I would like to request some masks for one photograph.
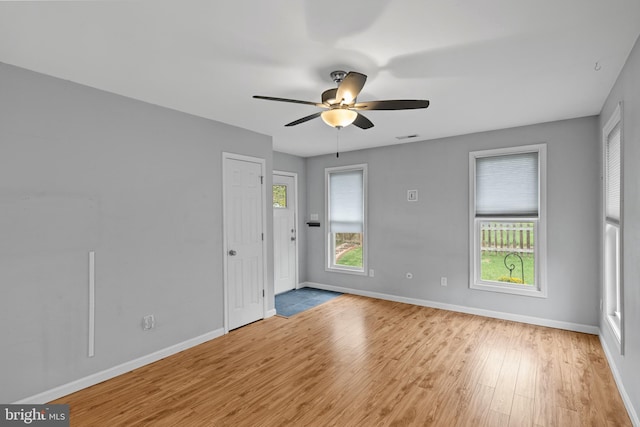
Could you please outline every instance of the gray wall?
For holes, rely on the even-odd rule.
[[[307,275],[310,282],[391,295],[593,326],[598,326],[598,211],[599,165],[598,121],[597,116],[422,142],[343,153],[337,158],[333,155],[307,158],[308,214],[319,213],[323,227],[308,230]],[[470,151],[531,144],[547,142],[548,174],[548,299],[495,293],[469,289],[469,209],[468,156]],[[324,167],[367,163],[369,179],[369,268],[375,270],[375,278],[324,271],[324,235],[326,223],[324,208]],[[406,202],[406,193],[410,188],[419,190],[419,202]],[[440,286],[440,276],[448,276],[448,287]],[[405,272],[413,272],[413,280],[405,279]]]
[[[221,152],[226,151],[267,159],[267,189],[271,188],[272,138],[13,67],[0,63],[0,336],[0,402],[13,402],[223,327],[223,253]],[[96,357],[87,358],[88,326],[88,253],[96,251]],[[141,331],[141,318],[148,313],[157,317],[157,328],[148,332]],[[268,249],[269,306],[273,308],[272,251]],[[272,210],[267,208],[267,224],[272,224]],[[271,225],[266,236],[271,241]]]
[[[279,152],[273,152],[273,169],[279,171],[297,173],[298,179],[298,189],[297,193],[298,209],[298,231],[297,235],[298,247],[298,282],[303,284],[307,279],[307,258],[306,254],[307,240],[306,242],[308,216],[306,213],[307,200],[306,185],[306,159],[301,157]]]
[[[630,401],[635,409],[636,416],[640,415],[640,335],[638,331],[640,324],[640,265],[640,220],[640,194],[637,189],[640,178],[640,105],[640,38],[632,51],[624,67],[601,112],[599,134],[619,102],[623,102],[623,166],[624,170],[623,245],[624,316],[625,340],[624,356],[620,356],[615,344],[615,340],[604,318],[600,320],[602,336],[606,347],[613,358],[613,369],[619,372]]]

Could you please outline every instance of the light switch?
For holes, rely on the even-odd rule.
[[[408,190],[407,193],[407,200],[410,201],[417,201],[418,199],[418,190]]]

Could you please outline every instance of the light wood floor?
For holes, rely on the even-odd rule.
[[[318,307],[288,319],[275,317],[246,326],[207,343],[55,401],[70,404],[71,426],[383,426],[433,425],[438,426],[627,426],[631,424],[596,336],[348,295],[344,295]]]

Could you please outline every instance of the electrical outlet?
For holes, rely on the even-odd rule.
[[[150,330],[154,328],[155,326],[155,320],[154,315],[148,315],[143,317],[143,321],[142,324],[143,330]]]
[[[369,275],[370,277],[374,277],[375,274],[374,269],[370,269],[369,271]]]
[[[413,274],[411,272],[407,272],[406,274],[406,278],[408,279],[412,279],[413,278]]]
[[[441,277],[440,284],[441,282],[441,286],[445,287],[448,286],[448,281],[447,277]]]

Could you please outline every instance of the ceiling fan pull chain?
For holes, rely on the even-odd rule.
[[[336,129],[337,129],[336,134],[336,158],[339,158],[339,133],[341,128],[342,128],[341,126],[337,126]]]

